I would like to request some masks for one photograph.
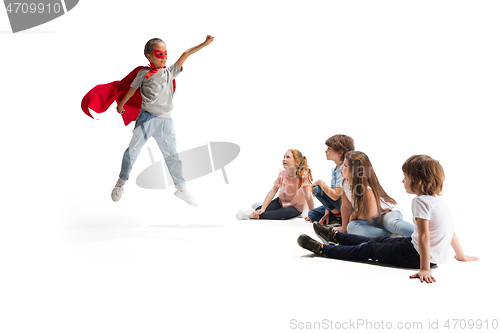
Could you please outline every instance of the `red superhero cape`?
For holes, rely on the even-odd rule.
[[[107,84],[97,85],[86,94],[82,100],[81,107],[84,113],[93,118],[89,110],[90,108],[97,113],[104,113],[115,100],[118,104],[128,91],[139,70],[150,67],[138,66],[124,78],[120,81],[114,81]],[[131,122],[136,120],[139,113],[140,113],[142,102],[142,97],[139,88],[124,106],[125,111],[122,116],[125,126]],[[175,93],[176,84],[174,78],[173,83],[173,90]]]

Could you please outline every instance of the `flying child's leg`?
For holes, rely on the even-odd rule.
[[[153,135],[161,151],[166,163],[167,167],[177,189],[184,187],[185,181],[183,177],[182,168],[182,163],[178,156],[176,144],[176,139],[173,124],[172,118],[162,118],[157,130],[154,135]]]
[[[142,110],[137,119],[135,127],[133,131],[133,135],[128,148],[124,153],[122,161],[122,165],[121,170],[119,177],[123,180],[128,180],[131,170],[142,148],[148,139],[153,135],[154,131],[154,127],[152,121],[156,117]]]
[[[175,134],[173,124],[173,120],[170,118],[161,118],[157,117],[157,127],[153,136],[157,143],[163,156],[170,174],[177,190],[174,195],[193,206],[198,206],[197,202],[191,194],[186,188],[182,170],[182,162],[179,158],[177,151]]]
[[[132,168],[142,148],[146,142],[153,133],[154,130],[152,124],[152,120],[156,117],[143,110],[142,109],[136,120],[136,123],[133,131],[133,135],[128,147],[123,155],[121,169],[118,180],[112,191],[111,196],[112,200],[116,202],[120,200],[124,191],[124,186],[129,177]]]

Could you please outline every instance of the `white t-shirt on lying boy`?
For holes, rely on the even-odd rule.
[[[415,226],[414,232],[411,236],[413,245],[418,253],[419,252],[418,241],[418,232],[416,218],[419,218],[429,220],[430,261],[430,262],[435,264],[444,263],[447,261],[447,252],[450,245],[453,234],[453,224],[451,211],[445,201],[439,196],[422,195],[415,197],[412,201],[413,222]]]

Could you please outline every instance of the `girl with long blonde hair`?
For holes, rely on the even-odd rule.
[[[299,151],[295,149],[290,149],[285,152],[282,163],[285,170],[280,172],[271,189],[268,193],[264,201],[261,205],[254,205],[255,211],[239,211],[237,214],[237,219],[263,219],[284,220],[299,216],[303,211],[307,203],[310,210],[314,208],[311,185],[313,180],[311,170],[308,165],[306,157]],[[274,198],[277,192],[279,191],[278,197]]]

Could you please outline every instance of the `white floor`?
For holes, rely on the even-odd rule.
[[[2,119],[0,161],[0,332],[100,333],[173,332],[275,332],[384,329],[425,332],[438,321],[440,331],[446,323],[468,328],[470,319],[476,329],[498,322],[498,211],[498,141],[498,100],[500,8],[498,1],[319,1],[312,3],[286,1],[147,1],[117,9],[114,1],[82,1],[66,15],[20,34],[11,34],[7,14],[0,14]],[[311,255],[295,243],[301,233],[313,234],[311,225],[300,218],[289,221],[236,221],[236,212],[264,199],[278,173],[283,152],[294,147],[308,157],[314,179],[330,180],[331,162],[324,160],[325,140],[336,133],[353,136],[357,149],[367,153],[386,192],[398,201],[407,220],[411,219],[410,204],[412,197],[403,191],[401,165],[412,154],[427,154],[439,160],[446,172],[444,195],[454,214],[455,229],[467,254],[480,256],[480,262],[459,263],[449,253],[449,262],[433,271],[438,282],[428,285],[408,278],[414,271],[360,263],[331,260]],[[142,49],[148,38],[161,37],[169,47],[169,66],[187,49],[202,42],[209,33],[216,38],[212,44],[187,60],[183,73],[176,78],[174,117],[179,152],[220,140],[240,145],[240,155],[226,167],[228,185],[219,171],[187,183],[201,205],[194,209],[172,195],[175,190],[144,190],[135,185],[135,177],[151,163],[146,149],[139,155],[122,201],[112,202],[109,195],[117,178],[122,155],[131,137],[132,125],[124,127],[114,105],[96,121],[80,111],[80,99],[95,85],[118,80],[138,65],[147,65]],[[152,20],[152,9],[176,14]],[[155,160],[161,155],[153,141]],[[113,34],[117,26],[127,33]]]
[[[4,305],[2,325],[10,328],[9,332],[34,332],[45,326],[52,332],[190,332],[208,331],[229,332],[286,332],[321,324],[320,330],[355,323],[357,329],[371,328],[365,325],[391,325],[421,323],[424,329],[438,318],[443,325],[446,318],[494,320],[498,314],[495,308],[482,303],[487,299],[496,299],[499,295],[493,272],[494,255],[487,252],[478,240],[463,234],[462,240],[465,250],[482,258],[477,263],[458,263],[450,256],[450,262],[432,271],[438,282],[429,286],[408,278],[414,271],[370,264],[332,260],[313,255],[297,246],[296,239],[302,233],[313,235],[311,225],[303,219],[284,221],[237,221],[234,216],[237,209],[226,210],[207,185],[220,175],[214,175],[191,183],[190,187],[202,205],[195,209],[173,196],[173,189],[148,191],[129,183],[122,201],[115,203],[110,200],[108,188],[93,199],[83,194],[64,201],[65,209],[61,215],[47,207],[36,207],[46,214],[53,213],[54,227],[49,229],[26,217],[38,215],[26,210],[24,221],[28,229],[13,225],[2,230],[3,276],[2,301]],[[212,187],[229,195],[234,186],[221,183]],[[227,196],[228,204],[234,205],[234,200]]]

